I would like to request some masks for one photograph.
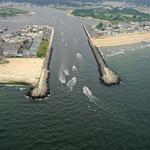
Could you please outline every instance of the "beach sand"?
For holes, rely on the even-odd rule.
[[[36,85],[40,76],[41,72],[41,68],[43,64],[44,60],[45,59],[37,58],[10,58],[8,59],[9,63],[5,64],[0,64],[0,83],[25,83],[34,86]]]
[[[150,41],[150,33],[128,33],[130,34],[126,34],[117,36],[108,37],[98,38],[92,38],[92,42],[93,42],[95,46],[100,47],[118,46],[125,45],[133,44],[142,42],[143,41]]]

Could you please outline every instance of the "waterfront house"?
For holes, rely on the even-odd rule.
[[[4,56],[9,57],[16,57],[18,53],[22,46],[22,43],[18,43],[20,42],[16,43],[6,43],[3,45],[4,53],[3,52]]]

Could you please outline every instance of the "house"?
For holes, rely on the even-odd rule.
[[[51,30],[49,29],[45,29],[43,33],[43,37],[42,38],[43,40],[47,40],[48,41],[50,39],[51,35]]]

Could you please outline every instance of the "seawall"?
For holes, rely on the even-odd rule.
[[[35,97],[35,99],[42,98],[46,97],[49,93],[49,74],[50,76],[49,69],[49,65],[52,53],[52,45],[54,34],[54,28],[52,28],[51,36],[49,42],[49,44],[45,58],[41,71],[41,74],[39,80],[37,84],[34,88],[32,88],[28,95],[29,95],[29,97],[34,99]]]
[[[88,41],[91,48],[96,59],[97,63],[99,67],[100,74],[100,78],[104,84],[109,85],[118,84],[120,81],[120,79],[118,75],[107,66],[106,62],[103,57],[100,51],[92,42],[90,34],[89,34],[87,29],[84,25],[83,27],[85,32],[88,38]]]

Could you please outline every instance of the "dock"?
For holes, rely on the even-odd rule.
[[[88,38],[88,41],[94,55],[98,65],[100,74],[100,78],[103,83],[107,85],[113,85],[118,84],[120,83],[120,79],[118,75],[108,67],[105,60],[100,51],[93,43],[91,39],[91,37],[86,27],[87,26],[83,26],[85,32]]]

